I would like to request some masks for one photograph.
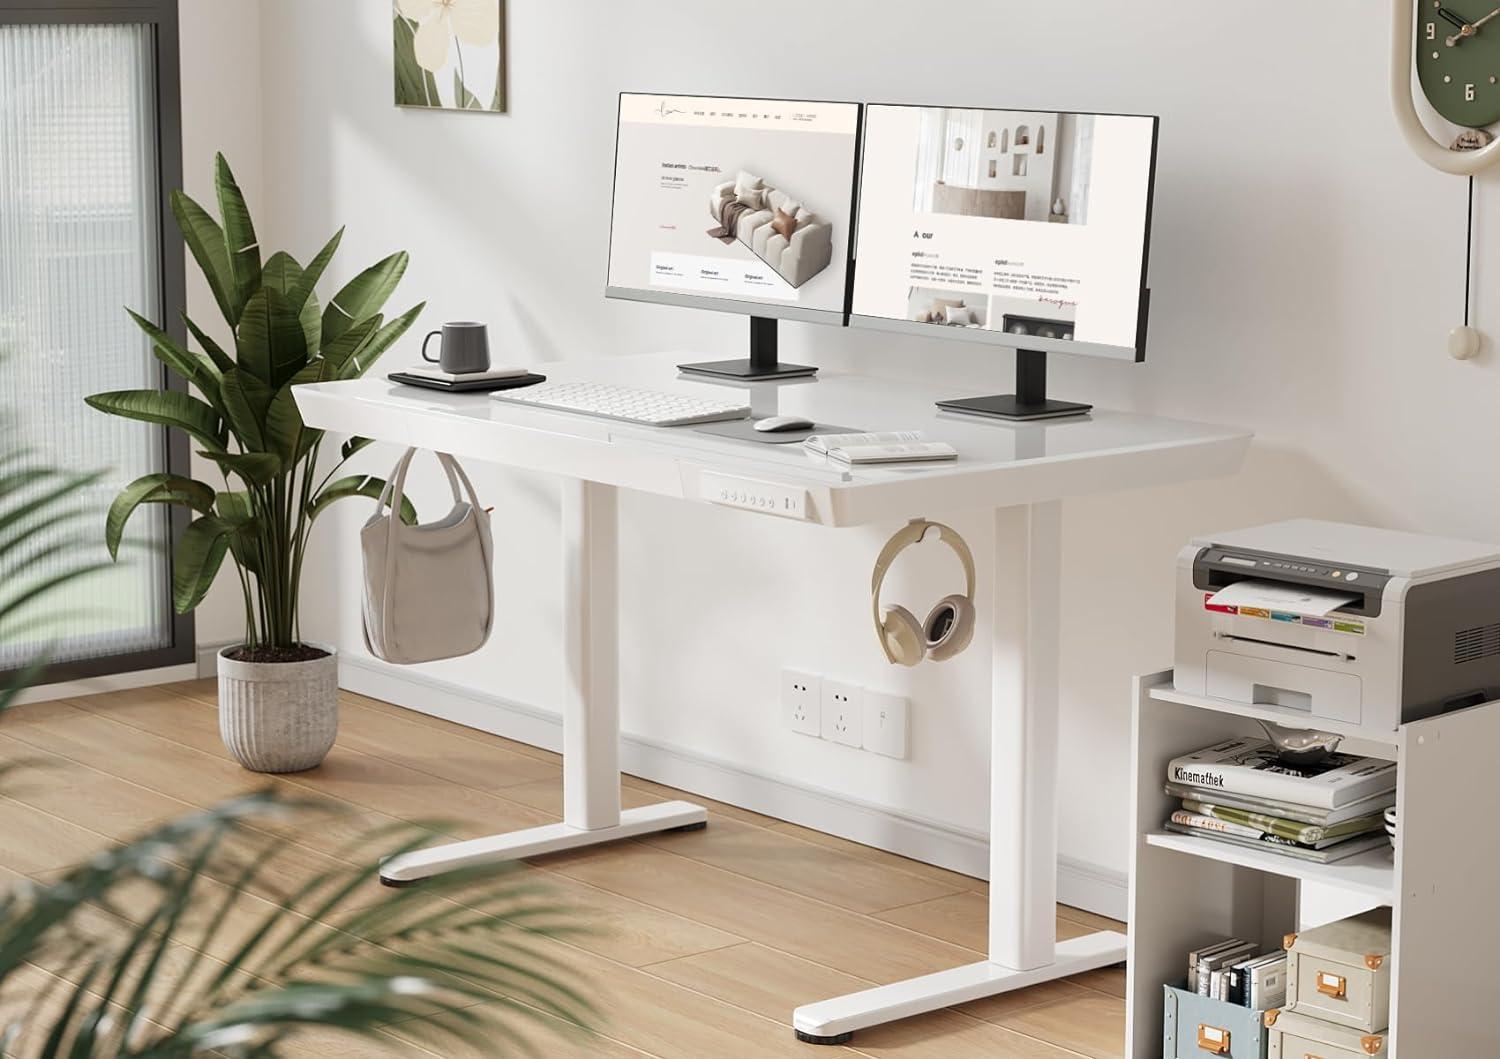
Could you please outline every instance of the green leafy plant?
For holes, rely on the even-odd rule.
[[[409,1030],[441,1047],[455,1038],[488,1055],[535,1053],[523,1027],[549,1034],[581,1030],[597,1016],[576,973],[558,958],[556,940],[581,930],[521,869],[475,870],[445,874],[416,889],[389,890],[373,905],[354,900],[372,885],[373,866],[344,865],[312,875],[275,900],[256,896],[283,841],[266,829],[328,808],[269,791],[236,799],[164,825],[99,854],[45,886],[22,883],[0,899],[0,1003],[16,997],[9,989],[27,989],[21,1016],[0,1027],[5,1054],[44,1057],[276,1056],[304,1030],[322,1028],[375,1039],[382,1027],[410,1018]],[[402,852],[432,841],[428,829],[403,824],[375,836]],[[87,928],[88,913],[104,912],[109,928]]]
[[[410,1030],[443,1050],[451,1038],[490,1055],[531,1051],[527,1027],[549,1033],[582,1027],[597,1016],[574,973],[559,960],[557,941],[582,930],[523,870],[478,869],[439,876],[418,889],[381,890],[379,901],[368,901],[376,866],[358,850],[379,847],[394,855],[432,842],[432,828],[407,823],[365,833],[331,859],[332,867],[283,884],[278,857],[288,846],[285,836],[343,809],[321,800],[295,799],[274,790],[242,797],[168,823],[90,858],[45,885],[23,881],[0,896],[0,1053],[28,1057],[178,1059],[208,1053],[238,1057],[273,1057],[308,1029],[330,1029],[374,1039],[382,1026],[421,1015]],[[0,432],[0,645],[44,643],[61,588],[108,564],[89,559],[79,521],[88,512],[79,495],[99,478],[46,465]],[[10,708],[46,662],[42,649],[0,681],[0,715]],[[36,762],[7,758],[0,766],[6,791]]]
[[[69,584],[106,565],[85,555],[81,523],[88,510],[79,500],[79,493],[100,480],[101,474],[69,472],[39,461],[33,453],[20,445],[12,429],[0,429],[0,581],[0,647],[44,642],[50,627],[65,616],[48,607],[49,599]],[[0,712],[7,707],[41,672],[48,661],[44,651],[40,651],[0,676]]]
[[[335,468],[317,477],[322,432],[305,426],[291,390],[299,384],[357,378],[413,324],[425,302],[387,321],[381,311],[408,266],[406,252],[394,253],[361,272],[322,306],[314,290],[342,241],[341,228],[305,267],[283,250],[263,260],[250,213],[226,160],[217,154],[214,173],[221,223],[180,190],[172,192],[172,212],[234,338],[232,356],[184,313],[184,322],[200,349],[181,344],[150,321],[131,311],[158,359],[197,392],[134,390],[94,394],[86,402],[102,412],[184,431],[198,453],[218,466],[225,488],[169,473],[148,474],[124,487],[107,513],[105,536],[111,555],[116,555],[129,517],[143,503],[169,504],[189,509],[195,515],[175,548],[172,597],[178,613],[190,611],[202,600],[228,554],[236,568],[244,600],[247,648],[277,651],[297,646],[299,588],[309,534],[318,516],[336,501],[353,496],[378,497],[385,481],[362,474],[333,478],[339,467],[369,440],[357,437],[343,444]],[[415,510],[404,504],[401,517],[414,522]]]

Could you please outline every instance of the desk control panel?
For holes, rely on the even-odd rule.
[[[717,504],[788,518],[803,520],[808,518],[807,489],[714,472],[702,472],[698,478],[698,499]]]

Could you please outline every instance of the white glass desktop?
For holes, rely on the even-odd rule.
[[[616,586],[618,489],[631,489],[829,526],[888,524],[958,509],[991,508],[996,532],[978,591],[991,612],[992,702],[991,813],[988,959],[973,964],[803,1006],[792,1017],[801,1037],[833,1044],[862,1028],[1121,962],[1126,956],[1126,936],[1108,931],[1060,942],[1055,933],[1057,850],[1057,703],[1062,504],[1069,497],[1232,474],[1242,463],[1251,435],[1233,428],[1107,411],[1048,423],[1010,424],[942,413],[933,403],[953,389],[825,370],[816,382],[782,385],[778,411],[872,430],[919,429],[958,448],[960,459],[939,465],[837,468],[790,445],[756,445],[682,428],[657,428],[494,402],[482,394],[462,395],[410,389],[377,378],[300,386],[293,392],[308,425],[556,475],[561,481],[565,558],[564,821],[557,824],[414,851],[385,863],[381,876],[392,884],[409,883],[463,866],[509,860],[707,822],[704,808],[681,801],[620,810]],[[679,377],[674,366],[695,355],[676,353],[549,364],[549,377],[723,397],[724,387]]]

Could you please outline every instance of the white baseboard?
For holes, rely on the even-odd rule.
[[[92,677],[31,687],[17,696],[17,704],[33,703],[85,696],[194,679],[198,671],[192,662],[178,665]]]
[[[625,733],[621,740],[621,768],[629,774],[979,878],[988,876],[988,835],[958,827],[694,751]],[[561,717],[558,713],[488,694],[374,659],[341,655],[339,684],[345,689],[537,747],[557,751],[562,747]],[[1059,856],[1058,893],[1060,902],[1123,921],[1126,916],[1128,892],[1126,874],[1071,857]]]
[[[217,676],[217,657],[219,652],[237,641],[220,643],[202,644],[197,645],[196,662],[197,677],[201,679]]]

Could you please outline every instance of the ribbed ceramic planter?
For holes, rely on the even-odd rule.
[[[328,651],[324,657],[301,662],[263,663],[232,660],[221,650],[218,659],[219,711],[221,737],[227,749],[248,770],[270,773],[297,772],[318,766],[336,741],[338,718],[337,656],[334,648],[319,644],[308,644]]]

